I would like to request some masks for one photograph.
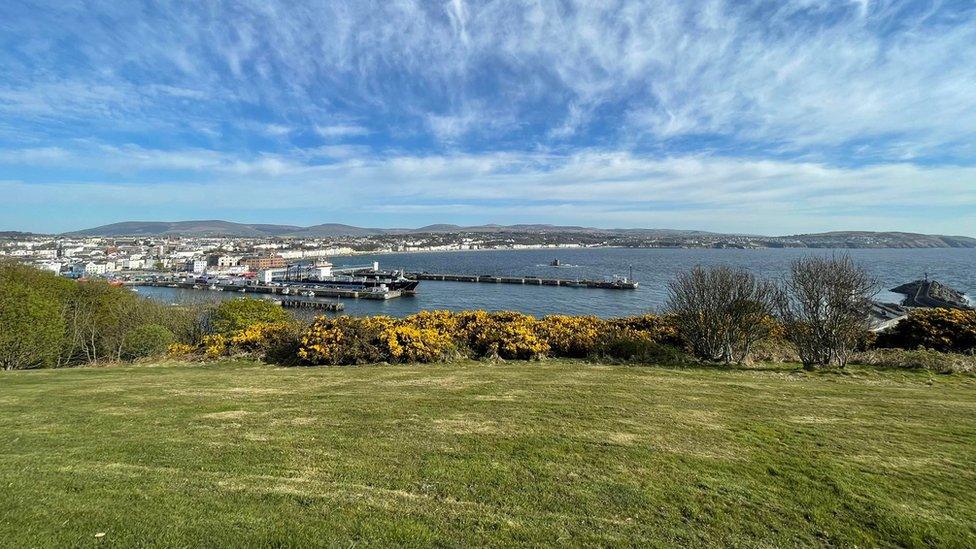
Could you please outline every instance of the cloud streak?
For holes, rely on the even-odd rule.
[[[400,216],[439,218],[454,211],[472,221],[572,221],[573,214],[599,225],[644,225],[689,220],[722,230],[759,223],[749,205],[763,204],[770,228],[823,229],[892,225],[896,228],[976,233],[971,215],[955,215],[960,207],[973,205],[976,121],[976,5],[968,2],[911,0],[659,1],[505,0],[430,2],[419,0],[299,3],[243,0],[227,4],[14,2],[0,3],[0,177],[19,204],[59,200],[62,189],[86,204],[111,189],[173,205],[174,214],[196,212],[206,193],[220,193],[237,209],[254,204],[228,195],[254,197],[263,189],[280,197],[269,211],[341,204],[347,211],[374,212],[381,224],[397,225]],[[882,199],[899,211],[893,220],[877,213]]]

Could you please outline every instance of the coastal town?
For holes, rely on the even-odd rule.
[[[335,256],[400,252],[494,249],[554,248],[580,247],[585,244],[564,242],[532,244],[522,243],[512,239],[507,242],[491,242],[470,238],[447,242],[442,237],[389,240],[372,237],[335,239],[278,239],[223,237],[80,237],[25,235],[19,237],[0,239],[0,257],[12,258],[48,271],[74,278],[110,275],[123,272],[155,271],[222,274],[231,275],[285,267],[290,263],[309,262]]]
[[[757,249],[770,248],[951,248],[976,246],[976,240],[970,238],[906,233],[867,232],[841,232],[774,237],[671,230],[633,229],[616,230],[538,225],[464,227],[441,225],[412,229],[371,229],[331,224],[305,228],[268,225],[248,225],[224,222],[139,223],[128,222],[69,233],[49,235],[15,232],[0,232],[0,257],[9,257],[68,277],[104,276],[124,271],[153,271],[236,274],[309,262],[329,257],[365,254],[483,250],[584,248],[588,247]]]

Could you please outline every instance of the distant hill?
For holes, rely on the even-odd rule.
[[[17,231],[0,231],[0,239],[16,239],[29,237],[38,235],[36,233]]]
[[[299,229],[290,234],[293,236],[306,237],[332,237],[347,236],[360,237],[387,234],[394,230],[389,229],[367,228],[357,227],[343,224],[327,223]]]
[[[78,231],[65,234],[69,236],[97,236],[101,237],[182,235],[189,236],[210,236],[263,237],[287,233],[301,228],[295,227],[272,225],[249,225],[217,220],[202,220],[198,221],[160,222],[150,222],[132,221],[116,223]]]
[[[831,232],[780,237],[781,241],[789,241],[793,239],[807,247],[877,248],[976,248],[976,239],[962,236],[927,235],[915,233],[897,232],[839,231]]]
[[[841,248],[976,248],[976,238],[896,232],[841,231],[783,236],[739,235],[687,230],[661,229],[605,229],[589,227],[536,224],[462,226],[450,224],[435,224],[417,228],[367,228],[335,223],[327,223],[305,227],[290,225],[258,224],[244,224],[218,220],[154,222],[128,221],[67,233],[66,236],[120,237],[125,236],[220,236],[261,238],[274,237],[319,238],[338,237],[362,237],[405,234],[496,233],[518,233],[527,234],[564,233],[603,235],[631,240],[635,238],[667,240],[671,245],[720,246],[727,244],[778,247]]]

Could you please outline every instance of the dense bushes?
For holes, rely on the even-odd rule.
[[[976,310],[940,309],[919,309],[912,312],[891,329],[881,335],[877,343],[879,347],[895,347],[909,349],[924,348],[947,352],[976,353]]]
[[[146,324],[137,327],[130,331],[124,336],[122,358],[129,360],[159,355],[165,352],[174,342],[175,337],[169,329],[159,324]]]
[[[558,356],[579,358],[591,355],[611,328],[608,322],[593,316],[575,316],[551,315],[542,318],[538,324],[538,332],[547,343],[552,353]]]
[[[369,317],[355,317],[341,316],[335,318],[319,317],[305,333],[302,338],[298,353],[299,360],[307,364],[357,364],[387,360],[388,353],[384,352],[385,341],[382,335],[385,329],[393,325],[393,318],[383,316]]]
[[[255,324],[287,322],[290,318],[287,312],[283,310],[281,306],[266,300],[245,298],[226,301],[217,306],[212,315],[212,326],[215,331],[226,335],[245,329]]]
[[[0,368],[11,369],[70,366],[109,360],[115,361],[136,357],[146,352],[157,352],[159,342],[166,342],[164,332],[190,336],[198,331],[194,326],[200,316],[200,311],[168,307],[140,297],[127,289],[113,286],[103,281],[77,282],[26,266],[8,262],[0,262]],[[196,344],[197,340],[187,339],[185,343]],[[143,328],[151,324],[157,328]]]
[[[664,323],[655,317],[639,317],[607,321],[592,317],[549,316],[541,319],[515,312],[498,312],[472,311],[456,313],[445,311],[426,311],[401,319],[382,317],[319,317],[302,337],[298,355],[303,364],[355,364],[381,361],[394,362],[433,362],[455,357],[529,360],[547,356],[569,357],[605,356],[625,360],[655,359],[664,356],[671,358],[681,353],[664,349],[673,337],[673,330],[665,329]]]

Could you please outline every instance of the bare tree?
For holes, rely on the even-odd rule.
[[[772,326],[774,287],[766,281],[760,280],[742,268],[718,267],[708,269],[696,267],[690,271],[679,274],[668,286],[667,312],[674,317],[680,334],[689,342],[695,355],[702,359],[727,363],[741,363],[748,355],[754,344],[769,336]]]
[[[876,282],[865,270],[854,263],[849,256],[827,258],[823,257],[802,258],[793,262],[790,273],[782,282],[776,301],[779,315],[784,324],[788,338],[794,345],[805,368],[824,367],[832,365],[844,367],[854,350],[858,341],[869,327],[870,300],[876,292]]]

